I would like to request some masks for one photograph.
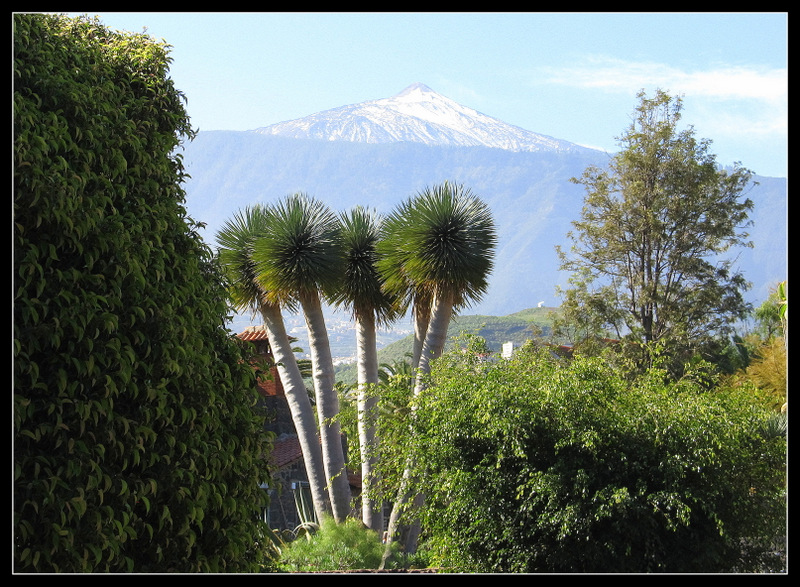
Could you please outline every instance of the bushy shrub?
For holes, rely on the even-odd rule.
[[[775,337],[762,343],[754,349],[754,357],[747,367],[735,375],[734,380],[743,382],[749,382],[763,391],[768,397],[771,405],[776,411],[780,411],[781,407],[788,402],[788,384],[787,351],[786,343],[784,337]]]
[[[418,404],[414,444],[427,498],[423,521],[436,566],[481,572],[722,572],[774,570],[780,568],[773,541],[785,532],[785,437],[762,433],[771,414],[744,389],[717,389],[706,392],[690,382],[670,385],[662,372],[653,370],[633,385],[598,358],[557,359],[547,350],[527,347],[510,360],[487,361],[472,352],[454,352],[444,356],[434,370],[433,383]]]
[[[379,569],[384,551],[381,538],[377,533],[367,528],[359,521],[349,517],[345,522],[337,524],[331,519],[325,519],[315,533],[303,533],[283,550],[280,567],[287,572],[305,572],[368,569]]]
[[[269,449],[262,418],[254,410],[256,397],[253,374],[224,324],[231,309],[215,261],[183,209],[183,170],[177,148],[192,133],[180,95],[167,75],[169,59],[165,45],[146,36],[116,33],[91,20],[40,14],[14,15],[14,419],[14,569],[18,572],[135,572],[260,570],[262,535],[255,514],[264,494],[258,485],[268,480],[263,458]]]

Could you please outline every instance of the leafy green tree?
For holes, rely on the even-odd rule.
[[[255,262],[260,287],[278,297],[298,304],[302,309],[308,329],[319,428],[322,446],[323,462],[334,520],[341,522],[349,515],[351,495],[346,471],[340,426],[337,418],[339,414],[339,400],[335,387],[335,376],[329,341],[322,306],[322,296],[330,296],[341,284],[344,260],[339,219],[325,204],[305,194],[295,193],[270,206],[270,227],[254,241],[252,257]]]
[[[783,335],[785,326],[783,317],[784,301],[785,303],[783,284],[779,284],[770,293],[767,299],[759,307],[754,310],[754,316],[757,322],[757,328],[756,333],[764,340],[768,340],[774,337]]]
[[[347,213],[341,215],[342,237],[345,259],[344,279],[340,287],[332,296],[332,302],[351,309],[356,327],[358,382],[358,434],[361,457],[362,487],[362,521],[367,527],[379,532],[383,532],[384,524],[382,499],[376,491],[375,468],[378,439],[375,432],[378,402],[377,387],[379,380],[376,337],[376,325],[389,323],[397,316],[399,307],[384,288],[376,266],[377,257],[376,244],[380,236],[381,217],[362,207],[357,207]]]
[[[281,304],[288,301],[263,289],[259,281],[257,267],[252,254],[255,241],[268,231],[272,224],[269,212],[264,206],[253,206],[240,211],[227,221],[217,234],[218,252],[220,262],[227,276],[228,289],[235,308],[240,311],[251,310],[260,314],[264,322],[273,356],[285,393],[303,455],[305,468],[317,519],[331,514],[330,500],[325,489],[326,485],[322,453],[318,438],[316,421],[301,369],[295,355],[295,349],[286,331],[281,311]]]
[[[181,96],[168,77],[168,46],[145,35],[114,32],[94,20],[42,14],[15,14],[14,19],[14,315],[13,332],[14,464],[13,565],[16,572],[125,572],[258,571],[264,563],[264,526],[255,518],[264,496],[259,484],[270,481],[265,460],[271,446],[256,408],[254,373],[243,361],[239,346],[224,326],[230,309],[218,266],[183,209],[185,178],[178,147],[193,135]]]
[[[600,358],[559,359],[546,348],[524,347],[510,360],[485,360],[485,344],[479,339],[445,355],[434,364],[431,385],[417,403],[415,435],[407,441],[428,495],[422,517],[433,564],[463,572],[759,572],[785,569],[775,551],[785,547],[785,437],[768,432],[772,414],[744,387],[719,388],[710,394],[688,379],[668,384],[663,370],[651,369],[633,384]]]
[[[607,171],[591,166],[575,182],[584,186],[587,194],[580,220],[574,222],[575,232],[569,234],[574,244],[569,255],[559,249],[563,269],[574,272],[562,306],[567,323],[572,322],[584,336],[611,334],[617,338],[624,337],[646,344],[658,341],[667,342],[671,353],[685,358],[713,337],[728,335],[733,322],[745,316],[749,308],[740,294],[749,284],[722,255],[733,246],[748,245],[745,228],[752,201],[740,197],[751,181],[751,172],[736,164],[731,172],[720,169],[709,149],[710,141],[695,139],[692,129],[678,130],[683,102],[659,90],[651,100],[641,93],[632,123],[620,140],[621,151],[613,157]]]

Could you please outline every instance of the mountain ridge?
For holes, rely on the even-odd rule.
[[[201,131],[193,141],[184,146],[184,163],[189,176],[185,184],[187,214],[206,225],[200,234],[213,244],[215,231],[239,209],[256,203],[268,203],[301,190],[327,203],[336,212],[364,204],[387,215],[397,204],[423,189],[447,180],[465,185],[490,206],[499,233],[494,269],[486,296],[467,311],[486,315],[504,315],[543,303],[557,305],[555,286],[566,286],[567,276],[560,271],[555,245],[569,245],[566,236],[583,207],[584,189],[569,180],[580,176],[591,164],[605,169],[612,155],[585,147],[574,150],[544,149],[531,151],[504,149],[488,145],[430,144],[422,141],[364,142],[307,137],[292,138],[277,133],[260,133],[255,131]],[[753,177],[757,183],[747,195],[756,203],[751,218],[755,225],[749,230],[755,246],[731,251],[730,258],[738,256],[737,265],[754,285],[746,300],[759,304],[768,294],[772,284],[787,277],[787,182],[785,178]],[[406,107],[417,108],[425,96],[449,101],[443,108],[452,113],[454,108],[449,100],[439,96],[421,84],[413,84],[387,101],[405,101]]]
[[[249,132],[300,139],[337,140],[368,143],[413,142],[431,145],[480,146],[516,151],[559,151],[568,152],[589,149],[572,143],[523,129],[464,106],[436,92],[418,81],[391,97],[361,102],[330,109],[292,120],[257,128]]]

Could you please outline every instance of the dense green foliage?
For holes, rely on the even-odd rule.
[[[254,375],[224,325],[230,306],[216,264],[183,210],[183,167],[175,149],[192,133],[180,95],[168,77],[168,47],[145,36],[112,32],[95,21],[40,14],[19,14],[14,17],[14,431],[14,567],[17,572],[92,572],[238,571],[260,569],[261,530],[257,517],[267,473],[262,458],[270,446],[255,407]]]
[[[562,269],[573,272],[562,306],[565,322],[573,331],[573,343],[608,332],[614,338],[626,337],[641,343],[660,342],[675,359],[674,372],[699,348],[719,346],[716,337],[730,335],[733,322],[744,318],[749,310],[741,295],[749,285],[725,253],[732,247],[749,244],[745,230],[753,202],[741,196],[751,184],[751,172],[737,164],[731,172],[720,169],[709,149],[711,141],[695,139],[692,129],[678,130],[683,102],[658,90],[652,99],[642,93],[631,124],[620,140],[620,152],[611,159],[608,170],[590,167],[575,181],[585,187],[586,195],[580,219],[574,221],[571,253],[561,252]],[[646,355],[638,358],[646,366]]]
[[[785,436],[768,432],[771,412],[755,400],[754,389],[742,387],[705,392],[690,379],[668,384],[665,371],[653,368],[633,384],[599,358],[558,359],[547,350],[527,346],[509,360],[485,361],[481,341],[447,354],[433,366],[432,383],[417,405],[415,435],[412,440],[427,494],[424,523],[434,564],[463,571],[494,572],[738,572],[781,569],[772,539],[785,535]]]
[[[324,520],[317,531],[312,533],[301,532],[299,537],[287,544],[282,551],[280,567],[287,572],[336,571],[358,569],[378,569],[382,559],[384,548],[380,536],[374,531],[367,528],[358,520],[349,518],[342,523],[337,523],[329,518]]]

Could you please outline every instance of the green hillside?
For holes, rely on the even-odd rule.
[[[475,334],[485,339],[492,351],[500,352],[504,343],[511,342],[518,347],[531,338],[548,338],[551,334],[551,314],[557,311],[557,308],[546,307],[528,309],[504,316],[469,315],[457,316],[452,319],[448,332],[449,341],[464,333]],[[413,334],[388,345],[378,351],[378,362],[390,364],[402,360],[412,351]],[[357,383],[357,370],[355,364],[340,365],[336,371],[336,380],[348,385]],[[450,341],[445,350],[451,345]]]

